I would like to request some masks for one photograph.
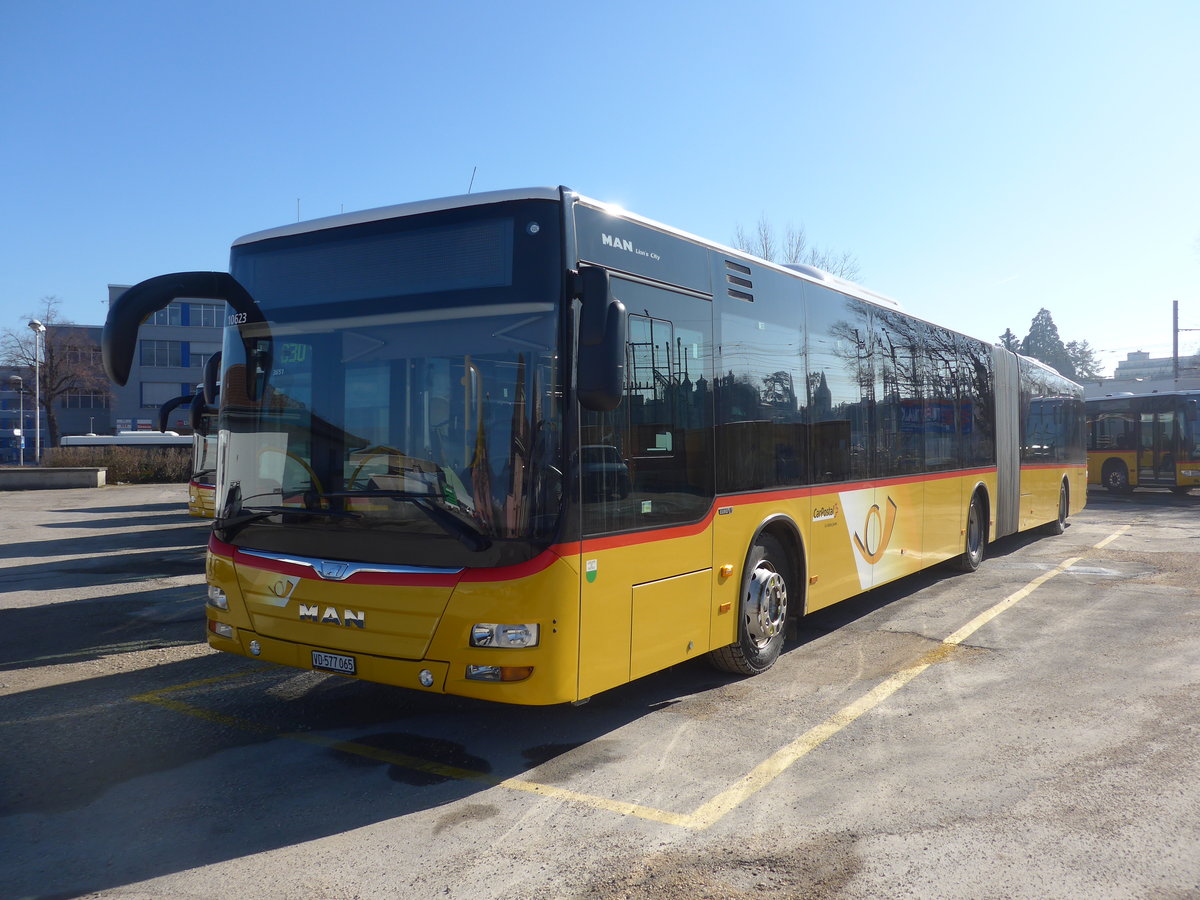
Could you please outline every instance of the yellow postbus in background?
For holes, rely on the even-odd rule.
[[[1200,390],[1141,394],[1121,394],[1086,400],[1088,483],[1103,486],[1113,493],[1127,493],[1138,487],[1165,487],[1182,495],[1200,484]]]
[[[158,426],[160,432],[166,433],[170,414],[181,406],[189,407],[189,419],[192,430],[191,441],[192,458],[188,489],[188,515],[201,518],[213,518],[215,511],[215,483],[217,436],[212,427],[215,421],[215,410],[206,401],[202,386],[193,394],[183,395],[168,401],[161,406],[158,413]]]
[[[1036,362],[907,314],[895,303],[813,269],[779,266],[559,189],[539,188],[428,201],[298,223],[243,237],[232,245],[230,273],[184,273],[155,277],[129,290],[111,309],[102,344],[110,378],[125,383],[140,321],[178,295],[228,303],[217,424],[216,516],[208,552],[208,641],[217,649],[282,664],[430,691],[522,704],[573,702],[702,654],[732,673],[756,674],[775,663],[790,620],[946,560],[973,571],[990,540],[1039,525],[1058,533],[1087,497],[1080,388]]]

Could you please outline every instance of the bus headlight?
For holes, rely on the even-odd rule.
[[[539,626],[535,624],[507,624],[477,623],[471,627],[470,647],[510,648],[525,648],[537,646],[539,641]]]
[[[208,605],[223,610],[229,610],[226,594],[222,589],[213,585],[209,585],[207,589]]]

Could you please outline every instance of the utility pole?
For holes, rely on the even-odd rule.
[[[1177,300],[1173,302],[1173,324],[1172,328],[1173,336],[1173,376],[1176,383],[1179,379],[1180,375],[1179,344],[1179,335],[1181,331],[1200,331],[1200,328],[1187,328],[1181,329],[1179,326],[1179,303]]]

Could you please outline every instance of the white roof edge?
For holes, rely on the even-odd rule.
[[[232,247],[265,240],[399,217],[449,209],[528,199],[559,200],[561,195],[558,187],[539,187],[478,193],[405,203],[319,218],[264,230],[245,235],[235,240]]]

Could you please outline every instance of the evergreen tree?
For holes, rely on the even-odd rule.
[[[1014,352],[1020,352],[1021,348],[1021,342],[1010,329],[1006,329],[1004,333],[999,338],[1001,346],[1005,349]]]
[[[1074,368],[1076,379],[1082,381],[1101,379],[1101,364],[1094,351],[1087,340],[1067,342],[1065,348]]]
[[[1067,378],[1077,378],[1075,368],[1066,347],[1060,337],[1049,310],[1042,307],[1032,320],[1029,332],[1021,343],[1021,353],[1039,360],[1055,369]]]

